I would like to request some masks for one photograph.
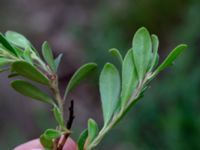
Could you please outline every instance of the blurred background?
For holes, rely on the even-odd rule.
[[[186,43],[190,47],[178,59],[173,67],[168,69],[160,74],[159,78],[153,81],[150,89],[146,92],[145,96],[128,114],[119,125],[112,130],[106,137],[97,149],[106,150],[110,149],[117,150],[200,150],[200,50],[200,0],[169,0],[165,1],[157,0],[50,0],[1,0],[0,5],[0,32],[4,32],[8,30],[13,30],[21,33],[28,37],[40,52],[41,43],[46,40],[50,42],[55,54],[64,53],[63,60],[59,71],[60,81],[60,86],[63,92],[67,83],[74,72],[79,66],[88,61],[94,61],[98,63],[100,70],[105,62],[110,61],[116,64],[115,60],[109,55],[108,50],[114,47],[120,49],[123,55],[131,46],[132,38],[134,33],[139,27],[144,26],[148,28],[150,32],[158,35],[160,39],[160,45],[159,50],[161,62],[166,56],[170,50],[180,43]],[[9,81],[6,73],[2,73],[0,80],[0,150],[11,150],[15,146],[28,140],[36,138],[47,128],[51,127],[54,128],[56,124],[52,115],[51,108],[42,103],[30,100],[18,94],[9,87]],[[77,139],[79,133],[86,127],[88,118],[92,117],[100,124],[102,124],[101,107],[98,89],[98,77],[99,71],[90,78],[90,81],[85,81],[74,91],[70,95],[69,100],[74,98],[75,104],[75,112],[76,118],[73,127],[73,138]]]

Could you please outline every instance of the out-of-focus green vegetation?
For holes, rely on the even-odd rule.
[[[188,44],[188,49],[176,62],[174,66],[161,74],[159,80],[155,80],[145,96],[119,125],[104,140],[99,149],[132,150],[196,150],[200,149],[200,92],[200,65],[199,52],[200,48],[199,44],[200,38],[200,19],[199,15],[200,9],[200,1],[196,0],[170,0],[166,1],[154,0],[114,0],[92,2],[88,0],[77,0],[73,2],[66,2],[64,6],[68,9],[62,13],[78,15],[80,12],[83,16],[78,17],[60,16],[56,24],[58,29],[48,34],[51,28],[47,25],[47,30],[33,30],[37,24],[26,25],[22,22],[15,23],[25,16],[26,11],[22,12],[20,17],[18,14],[18,20],[13,21],[15,14],[20,7],[21,1],[15,0],[17,7],[9,10],[7,19],[2,19],[0,27],[4,30],[11,29],[30,34],[33,33],[32,40],[39,43],[51,36],[50,40],[56,49],[60,49],[59,44],[65,43],[65,40],[72,41],[72,46],[67,46],[68,54],[78,53],[73,49],[81,49],[80,56],[73,57],[73,61],[68,61],[68,68],[73,68],[74,59],[78,65],[83,59],[97,62],[101,66],[112,57],[108,54],[107,50],[114,47],[120,49],[124,54],[130,46],[132,36],[136,29],[141,26],[147,27],[152,33],[156,33],[161,38],[159,52],[162,55],[160,59],[164,58],[167,49],[172,48],[179,43],[184,43]],[[1,133],[0,138],[0,149],[9,150],[15,145],[26,140],[37,137],[46,127],[50,127],[54,125],[43,107],[37,107],[41,104],[35,104],[35,108],[32,107],[32,103],[25,103],[24,100],[19,100],[21,97],[16,102],[20,103],[26,109],[21,110],[17,106],[13,106],[13,99],[1,89],[0,94],[0,112],[0,129]],[[96,94],[90,97],[86,91],[84,99],[79,96],[74,96],[77,101],[76,105],[81,105],[77,111],[74,129],[78,127],[82,128],[86,126],[86,117],[91,116],[101,121],[101,116],[97,115],[100,110],[99,99],[96,98]],[[33,6],[39,7],[33,7],[32,13],[36,12],[44,7],[43,4],[36,1]],[[9,4],[0,6],[1,10],[0,16],[6,15],[6,7],[11,8]],[[69,69],[68,73],[61,71],[63,78],[67,77],[73,69]],[[52,8],[52,0],[45,7]],[[18,112],[18,110],[23,112],[17,115],[12,112]],[[48,14],[42,14],[37,17],[43,17]],[[62,37],[58,33],[62,31],[64,33]],[[4,87],[2,79],[0,88]],[[87,98],[92,99],[83,104]],[[65,70],[65,65],[59,69]],[[67,48],[61,45],[61,49]],[[61,7],[58,2],[57,8]],[[5,1],[3,4],[10,3]],[[38,23],[43,22],[39,19]],[[77,89],[78,94],[81,90]],[[89,92],[89,94],[94,93],[98,92]],[[50,8],[48,11],[53,12]],[[61,42],[57,42],[59,38]],[[9,121],[7,117],[11,118]],[[60,22],[63,24],[61,27]],[[44,35],[44,37],[39,36]]]

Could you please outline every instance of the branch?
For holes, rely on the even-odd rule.
[[[74,118],[75,118],[74,113],[74,102],[72,99],[70,104],[69,111],[69,118],[67,124],[67,129],[70,130],[72,126]],[[62,150],[69,136],[70,136],[71,132],[69,131],[70,132],[66,132],[63,137],[60,144],[58,145],[57,150]]]
[[[69,129],[70,130],[72,126],[74,118],[75,118],[74,113],[74,102],[72,99],[70,104],[69,111],[69,118],[67,124],[67,129]]]

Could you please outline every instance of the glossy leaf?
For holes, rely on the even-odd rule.
[[[107,63],[104,67],[100,75],[100,92],[102,105],[104,118],[104,124],[107,125],[111,118],[117,105],[119,99],[120,89],[120,76],[118,71],[116,67],[113,65],[109,63]]]
[[[48,139],[44,134],[40,136],[40,143],[44,146],[42,147],[47,148],[45,150],[47,149],[50,150],[53,148],[53,140]]]
[[[38,82],[45,85],[49,85],[49,81],[47,77],[42,74],[44,73],[40,72],[40,71],[30,64],[24,61],[16,61],[18,62],[14,62],[12,66],[12,71],[13,71],[17,73],[22,76],[34,81]]]
[[[184,50],[187,48],[187,45],[183,44],[178,45],[176,48],[175,47],[172,51],[167,57],[161,65],[157,68],[155,72],[156,74],[160,72],[167,67],[171,65],[172,65],[172,64],[174,61],[183,51]]]
[[[15,55],[16,56],[18,56],[18,53],[17,52],[6,39],[2,33],[0,33],[0,42],[6,49],[5,50]]]
[[[156,65],[158,62],[158,51],[159,41],[157,36],[156,35],[152,35],[151,37],[152,41],[152,47],[153,53],[151,61],[151,65],[149,71],[153,71],[152,70]]]
[[[7,31],[5,35],[7,40],[12,44],[16,46],[13,48],[20,50],[17,48],[21,48],[26,49],[27,47],[30,48],[31,52],[32,50],[39,58],[39,54],[38,52],[33,46],[27,38],[23,35],[17,32],[13,31]]]
[[[109,51],[113,56],[117,57],[120,63],[122,64],[123,60],[122,56],[118,49],[114,48],[110,49]]]
[[[88,122],[88,143],[91,143],[95,138],[98,134],[99,131],[97,123],[92,119],[89,119]]]
[[[56,67],[53,56],[52,50],[48,43],[48,42],[45,41],[42,46],[42,53],[45,60],[52,70],[54,72],[56,72]]]
[[[136,68],[137,72],[140,82],[143,80],[144,76],[148,70],[147,70],[149,66],[151,59],[152,51],[152,47],[151,38],[149,33],[147,29],[143,27],[139,29],[138,29],[135,34],[133,39],[132,46],[133,55]]]
[[[17,46],[26,49],[24,48],[31,47],[31,43],[28,41],[26,37],[25,37],[21,34],[14,31],[7,31],[5,35],[6,39],[11,43]]]
[[[50,140],[55,139],[61,136],[62,134],[63,133],[59,131],[54,129],[47,129],[44,133],[44,134],[47,139],[52,139]]]
[[[57,106],[54,106],[53,110],[54,116],[56,120],[61,127],[65,127],[64,120],[62,114],[60,110]]]
[[[88,135],[88,131],[86,128],[81,134],[78,140],[78,150],[84,150],[84,148]]]
[[[56,69],[56,73],[58,69],[62,58],[63,54],[59,54],[54,61],[55,63]]]
[[[79,68],[74,74],[70,80],[68,84],[65,92],[65,97],[64,95],[65,99],[68,93],[69,92],[75,88],[80,82],[80,81],[84,79],[91,73],[96,69],[97,65],[94,63],[88,63],[84,65]]]
[[[122,71],[122,84],[121,101],[122,107],[123,107],[131,96],[138,83],[138,79],[136,70],[133,58],[132,51],[133,50],[129,50],[126,55],[123,62]]]
[[[20,80],[16,80],[12,82],[11,81],[11,85],[16,91],[25,96],[30,97],[37,100],[47,103],[51,104],[55,104],[54,103],[51,97],[47,95],[47,94],[43,92],[39,89],[30,83],[26,81]]]

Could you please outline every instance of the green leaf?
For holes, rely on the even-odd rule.
[[[145,75],[148,70],[147,70],[149,66],[151,59],[152,51],[152,47],[151,38],[149,33],[147,29],[143,27],[139,29],[138,29],[135,34],[133,39],[132,46],[133,55],[136,68],[137,72],[140,82],[142,81]]]
[[[88,122],[88,143],[90,143],[95,139],[98,134],[99,131],[97,123],[92,119],[89,119]]]
[[[19,33],[14,31],[7,31],[5,35],[7,40],[12,44],[16,46],[18,46],[14,48],[17,49],[17,47],[19,47],[25,49],[28,47],[39,57],[39,53],[37,51],[33,46],[31,43],[26,37]]]
[[[0,58],[0,67],[2,67],[11,63],[12,61],[8,59],[4,58]]]
[[[0,51],[6,51],[6,49],[0,42]]]
[[[10,52],[16,56],[18,56],[18,53],[17,52],[6,39],[2,33],[0,33],[0,42],[6,49],[4,50],[8,50],[6,51]]]
[[[46,137],[45,135],[41,135],[40,138],[40,142],[43,146],[43,147],[51,150],[53,147],[53,140],[51,140],[47,138]]]
[[[59,54],[57,58],[54,60],[56,67],[56,73],[58,69],[62,58],[63,54]]]
[[[158,51],[159,41],[157,36],[153,34],[151,37],[152,41],[152,45],[153,55],[151,61],[151,65],[149,71],[153,71],[151,70],[157,65],[158,61]]]
[[[33,66],[30,64],[24,61],[16,61],[18,62],[14,62],[12,65],[12,71],[14,71],[20,75],[29,79],[40,83],[45,85],[49,85],[49,81],[47,77],[41,72]]]
[[[156,68],[159,62],[159,54],[157,52],[156,59],[156,60],[154,64],[153,68]]]
[[[53,56],[52,50],[47,41],[45,41],[42,46],[42,53],[45,60],[48,64],[53,72],[56,72],[56,67]]]
[[[25,96],[27,96],[40,101],[51,104],[55,104],[54,103],[51,97],[47,95],[47,94],[43,92],[39,89],[30,83],[26,81],[20,80],[16,80],[12,82],[11,81],[11,86],[18,92]]]
[[[129,50],[126,55],[123,62],[122,69],[122,84],[121,101],[122,107],[125,106],[126,103],[131,96],[135,89],[138,83],[138,79],[136,69],[134,63],[132,52],[132,50]]]
[[[47,129],[44,133],[44,134],[46,138],[51,140],[54,139],[55,139],[61,136],[63,133],[57,130],[53,129]]]
[[[65,127],[64,119],[61,112],[59,108],[55,105],[53,109],[54,116],[56,120],[61,127]]]
[[[172,64],[174,61],[183,51],[184,50],[188,47],[187,46],[186,44],[182,44],[178,45],[176,48],[175,47],[172,51],[167,57],[161,65],[156,69],[155,74],[157,74],[167,67],[171,65],[172,65]]]
[[[18,48],[20,47],[13,46],[13,47],[16,51],[18,55],[18,56],[23,57],[24,49]]]
[[[88,135],[88,129],[85,129],[81,134],[78,140],[78,150],[84,150],[84,146],[86,142]]]
[[[31,43],[30,43],[28,39],[27,41],[27,38],[21,34],[13,31],[7,31],[5,34],[6,39],[11,43],[17,46],[26,49],[24,48],[31,47]]]
[[[100,75],[100,92],[102,105],[104,118],[104,124],[107,125],[111,118],[117,105],[119,99],[120,89],[120,77],[119,73],[117,69],[113,64],[107,63],[104,67]]]
[[[109,51],[113,56],[117,57],[121,65],[123,61],[123,60],[122,56],[118,49],[114,48],[110,49]]]
[[[75,88],[80,82],[82,80],[93,71],[96,69],[97,65],[94,63],[88,63],[86,64],[85,64],[78,69],[74,74],[70,80],[68,84],[65,92],[64,99],[66,98],[67,94]]]
[[[31,51],[29,47],[27,47],[23,53],[24,59],[29,63],[33,65],[33,61],[31,55],[32,52]]]

